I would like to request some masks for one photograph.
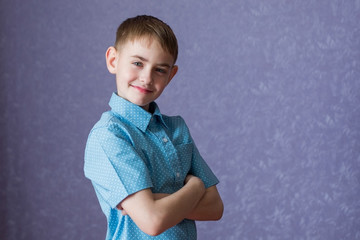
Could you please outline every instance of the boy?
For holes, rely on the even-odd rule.
[[[102,209],[107,218],[108,227],[106,239],[196,239],[196,229],[194,220],[217,220],[222,217],[223,204],[216,187],[218,180],[201,157],[182,118],[162,115],[154,100],[157,99],[179,69],[175,64],[177,57],[178,49],[176,37],[169,26],[157,18],[150,16],[138,16],[126,20],[118,27],[115,45],[106,50],[106,60],[108,71],[116,76],[117,92],[112,95],[110,102],[111,111],[105,112],[90,132],[86,146],[84,171],[87,178],[91,180]]]

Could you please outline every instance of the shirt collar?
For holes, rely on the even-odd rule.
[[[137,127],[144,132],[145,132],[153,116],[158,116],[159,121],[167,128],[169,128],[164,121],[163,117],[160,110],[155,102],[150,103],[150,108],[154,109],[154,113],[152,114],[148,112],[139,106],[128,101],[122,98],[115,93],[113,93],[110,100],[109,105],[112,111],[118,115],[119,115]]]

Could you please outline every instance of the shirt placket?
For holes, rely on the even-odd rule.
[[[162,146],[164,150],[164,153],[166,157],[166,159],[172,170],[173,178],[174,176],[174,181],[179,184],[180,188],[182,185],[182,180],[181,167],[179,159],[175,148],[171,140],[166,133],[162,125],[158,124],[154,124],[153,126],[155,127],[153,132],[161,143]],[[157,121],[154,119],[150,122]]]

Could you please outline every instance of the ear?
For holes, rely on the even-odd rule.
[[[170,83],[170,82],[176,74],[178,70],[178,66],[176,65],[174,65],[171,70],[168,81],[167,85],[168,84]]]
[[[106,52],[106,64],[109,72],[113,74],[116,74],[116,69],[117,53],[117,49],[116,51],[115,47],[112,46],[108,48]]]

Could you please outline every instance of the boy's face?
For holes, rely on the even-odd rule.
[[[127,41],[121,48],[117,50],[113,47],[109,48],[106,53],[107,66],[110,73],[116,74],[117,92],[119,96],[133,103],[142,107],[148,112],[149,104],[160,96],[162,92],[177,72],[177,66],[173,66],[173,59],[172,55],[165,51],[157,41],[148,38],[131,41]]]

